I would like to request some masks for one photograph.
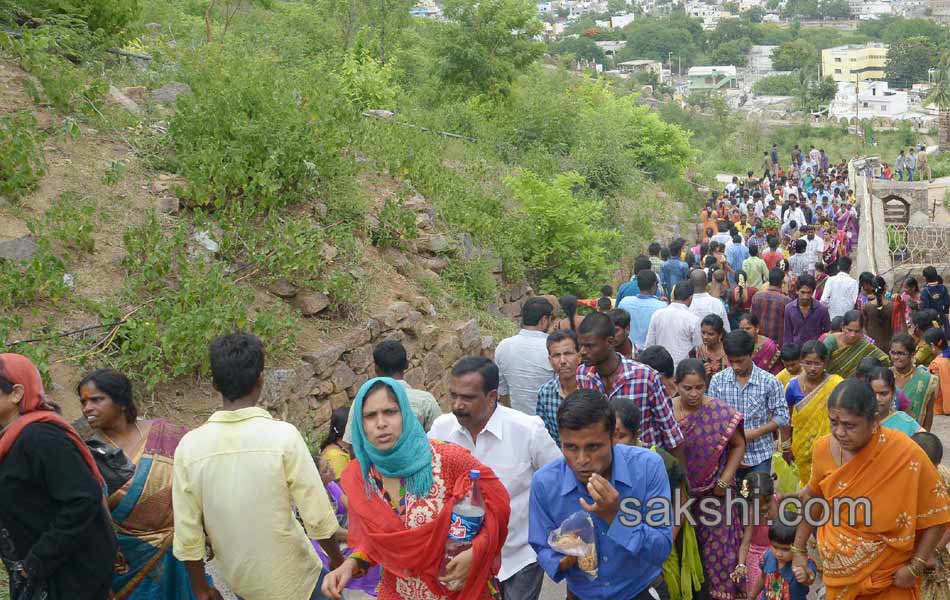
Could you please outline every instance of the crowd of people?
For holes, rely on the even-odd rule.
[[[522,307],[520,332],[500,342],[492,358],[464,356],[448,372],[448,397],[438,399],[404,380],[410,361],[404,344],[388,339],[373,348],[374,377],[363,383],[351,406],[334,409],[319,449],[310,449],[298,429],[260,408],[265,358],[261,340],[243,332],[220,336],[209,346],[210,369],[222,408],[195,430],[140,416],[129,378],[114,369],[94,370],[75,385],[83,417],[70,425],[46,398],[37,368],[24,355],[0,353],[0,553],[16,600],[216,600],[222,597],[208,573],[208,563],[242,600],[379,599],[539,600],[545,578],[566,583],[568,600],[805,599],[810,592],[831,600],[950,600],[950,471],[941,465],[943,444],[929,429],[950,410],[950,296],[933,266],[891,288],[875,273],[850,274],[858,227],[846,165],[831,166],[822,151],[796,152],[784,170],[774,149],[765,155],[763,177],[735,178],[703,208],[697,240],[652,244],[634,261],[633,278],[591,300],[529,298]],[[475,495],[485,511],[471,545],[447,555],[447,540],[470,526],[454,510]],[[865,512],[846,518],[835,500],[867,499]]]

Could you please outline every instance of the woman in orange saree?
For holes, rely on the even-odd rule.
[[[818,527],[817,544],[821,558],[827,600],[917,600],[924,569],[950,519],[950,499],[937,471],[921,448],[902,433],[882,427],[878,423],[876,397],[865,381],[850,379],[838,385],[828,402],[831,435],[820,438],[815,444],[810,482],[801,495],[801,500],[824,499],[832,511],[837,510],[839,519],[830,519]],[[806,519],[799,526],[793,547],[793,569],[799,581],[807,581],[805,545],[815,528]],[[857,500],[867,498],[870,509],[848,504],[845,500]],[[812,502],[811,519],[822,518],[821,506]]]

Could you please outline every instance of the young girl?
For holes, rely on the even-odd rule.
[[[775,494],[773,476],[763,472],[752,472],[742,482],[741,492],[749,506],[749,523],[746,525],[739,553],[739,563],[733,576],[741,579],[744,575],[750,600],[755,599],[754,592],[760,584],[762,558],[769,549],[769,525],[777,516],[779,497]]]
[[[782,519],[774,521],[768,529],[768,538],[770,547],[763,556],[760,565],[762,576],[750,594],[749,599],[776,600],[806,600],[810,585],[815,581],[817,568],[813,560],[808,560],[808,576],[807,583],[798,582],[793,572],[791,559],[793,554],[792,548],[796,532],[796,527],[787,523],[795,522],[796,514],[786,512]]]

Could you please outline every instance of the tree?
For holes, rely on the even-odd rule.
[[[712,64],[719,65],[733,65],[739,67],[747,66],[748,58],[747,54],[752,45],[751,41],[747,38],[740,39],[726,42],[707,55],[707,61]]]
[[[358,45],[368,48],[376,59],[385,64],[401,36],[411,22],[409,12],[416,0],[316,0],[315,6],[336,37],[334,42],[343,52],[348,52]]]
[[[798,74],[788,74],[772,75],[761,78],[753,85],[753,90],[754,94],[780,96],[796,96],[800,86]]]
[[[795,39],[782,44],[773,50],[772,57],[773,69],[781,71],[787,71],[803,69],[809,66],[814,66],[819,64],[819,54],[816,48],[807,41],[799,39]]]
[[[758,24],[762,22],[766,12],[761,6],[754,6],[746,12],[744,16],[752,23]]]
[[[939,109],[938,132],[938,144],[941,151],[950,150],[950,56],[944,54],[936,71],[932,88],[924,101],[925,105],[935,106]]]
[[[615,15],[624,14],[628,12],[629,8],[629,4],[627,0],[608,0],[608,11],[611,15]]]
[[[636,58],[648,58],[664,62],[668,62],[670,51],[677,57],[681,57],[684,67],[689,66],[694,58],[700,53],[703,36],[701,25],[694,30],[689,18],[671,18],[645,19],[633,22],[627,30],[627,46],[624,55]]]
[[[898,87],[910,87],[914,84],[928,80],[928,71],[933,65],[935,57],[934,47],[929,39],[923,36],[916,36],[896,41],[889,46],[885,67],[885,76],[889,84]]]
[[[605,56],[602,49],[596,45],[595,41],[589,38],[583,37],[576,38],[565,38],[553,44],[549,48],[549,53],[556,55],[562,55],[571,54],[577,59],[591,60],[599,64],[605,63]]]
[[[850,15],[850,7],[847,0],[819,0],[818,5],[817,15],[819,19],[847,19]]]
[[[512,81],[517,74],[541,56],[545,47],[534,39],[542,30],[541,22],[535,17],[536,6],[529,0],[446,0],[444,7],[444,13],[448,21],[442,31],[436,52],[441,80],[463,94],[507,95]]]

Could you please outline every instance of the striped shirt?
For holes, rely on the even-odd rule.
[[[729,368],[714,375],[709,386],[708,395],[725,403],[743,414],[745,431],[761,427],[771,421],[775,421],[781,428],[789,425],[789,411],[782,385],[776,377],[754,365],[748,382],[740,388],[733,369]],[[746,466],[755,466],[771,458],[775,450],[775,442],[772,434],[767,434],[747,442],[742,464]]]

